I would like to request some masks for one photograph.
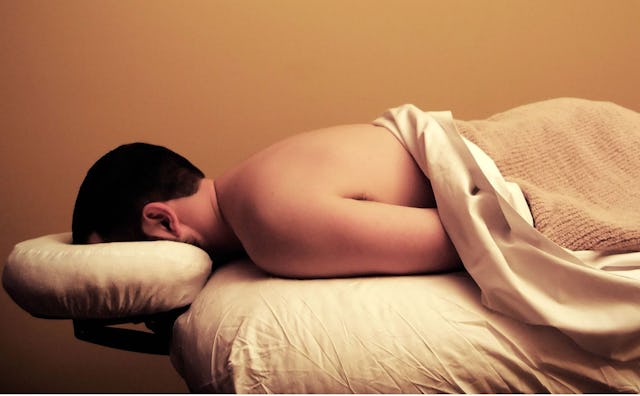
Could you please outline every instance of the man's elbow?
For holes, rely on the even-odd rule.
[[[293,249],[273,244],[267,247],[249,252],[249,256],[256,266],[262,270],[270,274],[278,277],[294,279],[315,279],[345,276],[335,269],[336,261],[327,258],[321,254],[314,254],[310,252],[300,252],[299,249]]]
[[[260,238],[254,238],[250,241],[245,241],[245,248],[248,256],[255,265],[263,271],[275,276],[289,278],[301,278],[300,274],[296,270],[296,266],[289,250],[280,243],[267,236]]]
[[[317,277],[307,271],[304,271],[302,267],[305,263],[301,261],[297,261],[277,254],[258,254],[250,257],[256,266],[265,272],[274,276],[285,278],[298,279],[307,279]]]

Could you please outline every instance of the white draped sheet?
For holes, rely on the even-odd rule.
[[[458,133],[450,112],[425,112],[412,105],[405,105],[386,112],[375,124],[389,129],[408,150],[432,184],[442,222],[460,255],[465,267],[482,291],[482,303],[489,308],[530,324],[552,326],[566,334],[584,349],[602,356],[624,361],[640,358],[640,252],[617,254],[603,254],[592,251],[568,251],[553,242],[534,229],[524,198],[518,188],[504,179],[492,160],[481,149]]]

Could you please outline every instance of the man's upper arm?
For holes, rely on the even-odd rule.
[[[311,277],[332,277],[377,274],[409,274],[448,271],[461,268],[459,259],[441,223],[436,208],[417,208],[337,197],[326,197],[307,202],[297,202],[280,209],[274,207],[269,216],[263,218],[262,231],[255,235],[262,240],[253,245],[254,261],[265,270],[281,276],[306,278]]]

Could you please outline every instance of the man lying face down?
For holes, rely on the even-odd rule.
[[[339,126],[305,133],[288,138],[254,155],[214,180],[207,177],[185,158],[163,147],[140,143],[123,145],[106,154],[91,167],[79,190],[73,214],[73,242],[77,244],[124,241],[169,240],[189,243],[203,248],[218,262],[245,252],[259,268],[275,275],[298,278],[315,278],[386,274],[414,274],[457,270],[462,268],[457,254],[440,221],[430,183],[398,140],[385,128],[367,124]]]

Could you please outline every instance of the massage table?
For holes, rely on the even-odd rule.
[[[70,233],[45,236],[16,244],[3,273],[3,284],[16,303],[36,317],[74,319],[77,338],[141,352],[168,353],[173,365],[192,392],[243,393],[579,393],[640,392],[640,253],[632,250],[576,249],[561,247],[534,227],[535,215],[524,185],[506,180],[487,150],[466,139],[448,112],[422,112],[410,105],[393,109],[376,122],[396,135],[431,180],[443,221],[465,265],[465,272],[407,276],[381,276],[308,280],[284,279],[265,274],[246,257],[214,268],[206,253],[193,246],[167,241],[72,245]],[[141,334],[110,326],[122,322],[145,322],[154,332]]]

